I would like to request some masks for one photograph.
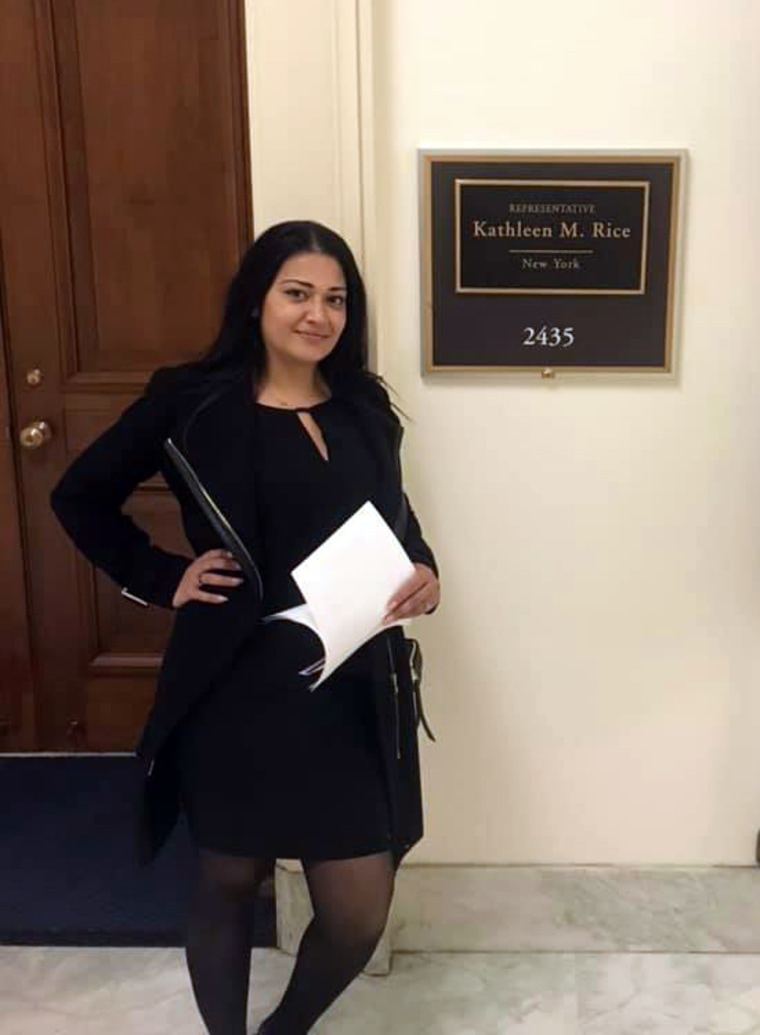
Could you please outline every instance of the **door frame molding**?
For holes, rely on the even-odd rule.
[[[22,527],[18,487],[19,477],[13,445],[15,421],[11,410],[10,359],[7,348],[7,324],[2,286],[2,264],[0,260],[0,574],[3,590],[0,606],[0,629],[3,641],[0,645],[0,751],[3,755],[12,750],[29,751],[34,744],[35,731],[28,588],[24,573]]]
[[[280,220],[304,218],[323,222],[343,235],[350,244],[374,295],[375,264],[373,40],[373,0],[295,0],[284,6],[280,0],[245,0],[252,186],[256,235]],[[370,320],[371,358],[375,366],[374,319]]]

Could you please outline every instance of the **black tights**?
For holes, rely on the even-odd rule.
[[[302,939],[290,981],[279,1005],[260,1028],[261,1035],[305,1035],[315,1022],[367,964],[385,928],[393,892],[395,872],[392,855],[387,852],[355,858],[320,861],[302,860],[314,913]],[[198,888],[189,919],[186,955],[195,997],[210,1035],[245,1035],[250,964],[250,910],[260,884],[272,868],[272,860],[228,856],[200,850]]]

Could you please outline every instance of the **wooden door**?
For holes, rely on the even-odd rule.
[[[0,750],[130,750],[147,712],[171,617],[168,612],[136,606],[77,556],[50,513],[48,494],[69,461],[128,405],[157,366],[190,358],[209,344],[218,326],[224,289],[251,235],[242,13],[242,0],[3,0],[0,22],[3,43],[0,190],[2,224],[0,398],[0,688]],[[126,507],[162,546],[185,549],[173,500],[157,478],[138,489]]]

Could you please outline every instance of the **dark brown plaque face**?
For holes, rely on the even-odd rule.
[[[670,371],[671,361],[678,208],[682,155],[511,155],[430,153],[421,153],[425,371],[499,370],[559,368]]]

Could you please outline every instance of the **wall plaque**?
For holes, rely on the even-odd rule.
[[[424,370],[435,371],[567,369],[670,372],[672,368],[679,215],[684,153],[594,153],[521,154],[424,151],[420,153],[422,226]]]

